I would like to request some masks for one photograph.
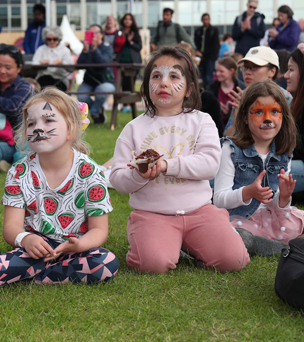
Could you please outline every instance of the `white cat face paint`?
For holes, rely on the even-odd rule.
[[[149,90],[151,99],[154,103],[156,107],[161,106],[165,106],[168,108],[171,106],[178,108],[178,112],[180,112],[182,107],[183,102],[186,95],[186,79],[184,75],[184,70],[179,60],[177,60],[170,56],[163,56],[156,60],[151,73],[149,83]]]
[[[54,152],[65,144],[68,140],[69,134],[66,122],[63,116],[54,106],[44,102],[40,102],[34,104],[28,108],[27,127],[26,133],[30,148],[38,153],[47,153]]]

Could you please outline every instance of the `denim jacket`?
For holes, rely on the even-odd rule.
[[[235,173],[233,190],[246,186],[254,182],[257,177],[264,169],[267,171],[262,181],[262,186],[264,187],[269,186],[275,195],[278,190],[279,184],[279,180],[277,176],[282,168],[287,171],[289,162],[292,156],[288,156],[287,152],[282,155],[276,155],[275,141],[273,140],[270,150],[266,158],[265,165],[264,168],[263,161],[253,145],[245,149],[242,149],[236,145],[230,138],[226,138],[221,140],[223,141],[228,140],[232,149],[231,158],[235,168]],[[253,215],[260,205],[261,202],[253,198],[249,205],[243,206],[228,210],[230,215],[239,215],[248,218]]]

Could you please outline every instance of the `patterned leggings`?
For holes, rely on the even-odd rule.
[[[49,284],[66,283],[70,281],[76,282],[95,283],[103,281],[106,282],[112,279],[116,274],[118,270],[119,264],[118,260],[113,253],[103,248],[99,248],[91,249],[85,252],[79,253],[71,253],[63,254],[56,259],[48,262],[44,262],[43,258],[39,259],[33,259],[27,253],[24,248],[16,248],[10,252],[0,255],[0,285],[8,284],[23,280],[35,278],[36,284]],[[46,239],[53,249],[57,247],[58,243],[50,239]]]

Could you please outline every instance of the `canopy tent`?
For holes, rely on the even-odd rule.
[[[60,26],[63,35],[62,42],[65,43],[69,43],[71,50],[77,55],[79,55],[81,52],[83,48],[83,45],[79,39],[77,38],[72,29],[68,19],[66,15],[64,15]]]

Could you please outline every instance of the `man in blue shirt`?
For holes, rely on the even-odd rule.
[[[26,53],[27,54],[34,54],[38,47],[44,44],[44,42],[42,38],[42,31],[45,26],[46,26],[45,19],[45,7],[41,4],[37,4],[33,7],[34,21],[34,22],[29,24],[27,29],[25,33],[25,36],[23,46]]]

